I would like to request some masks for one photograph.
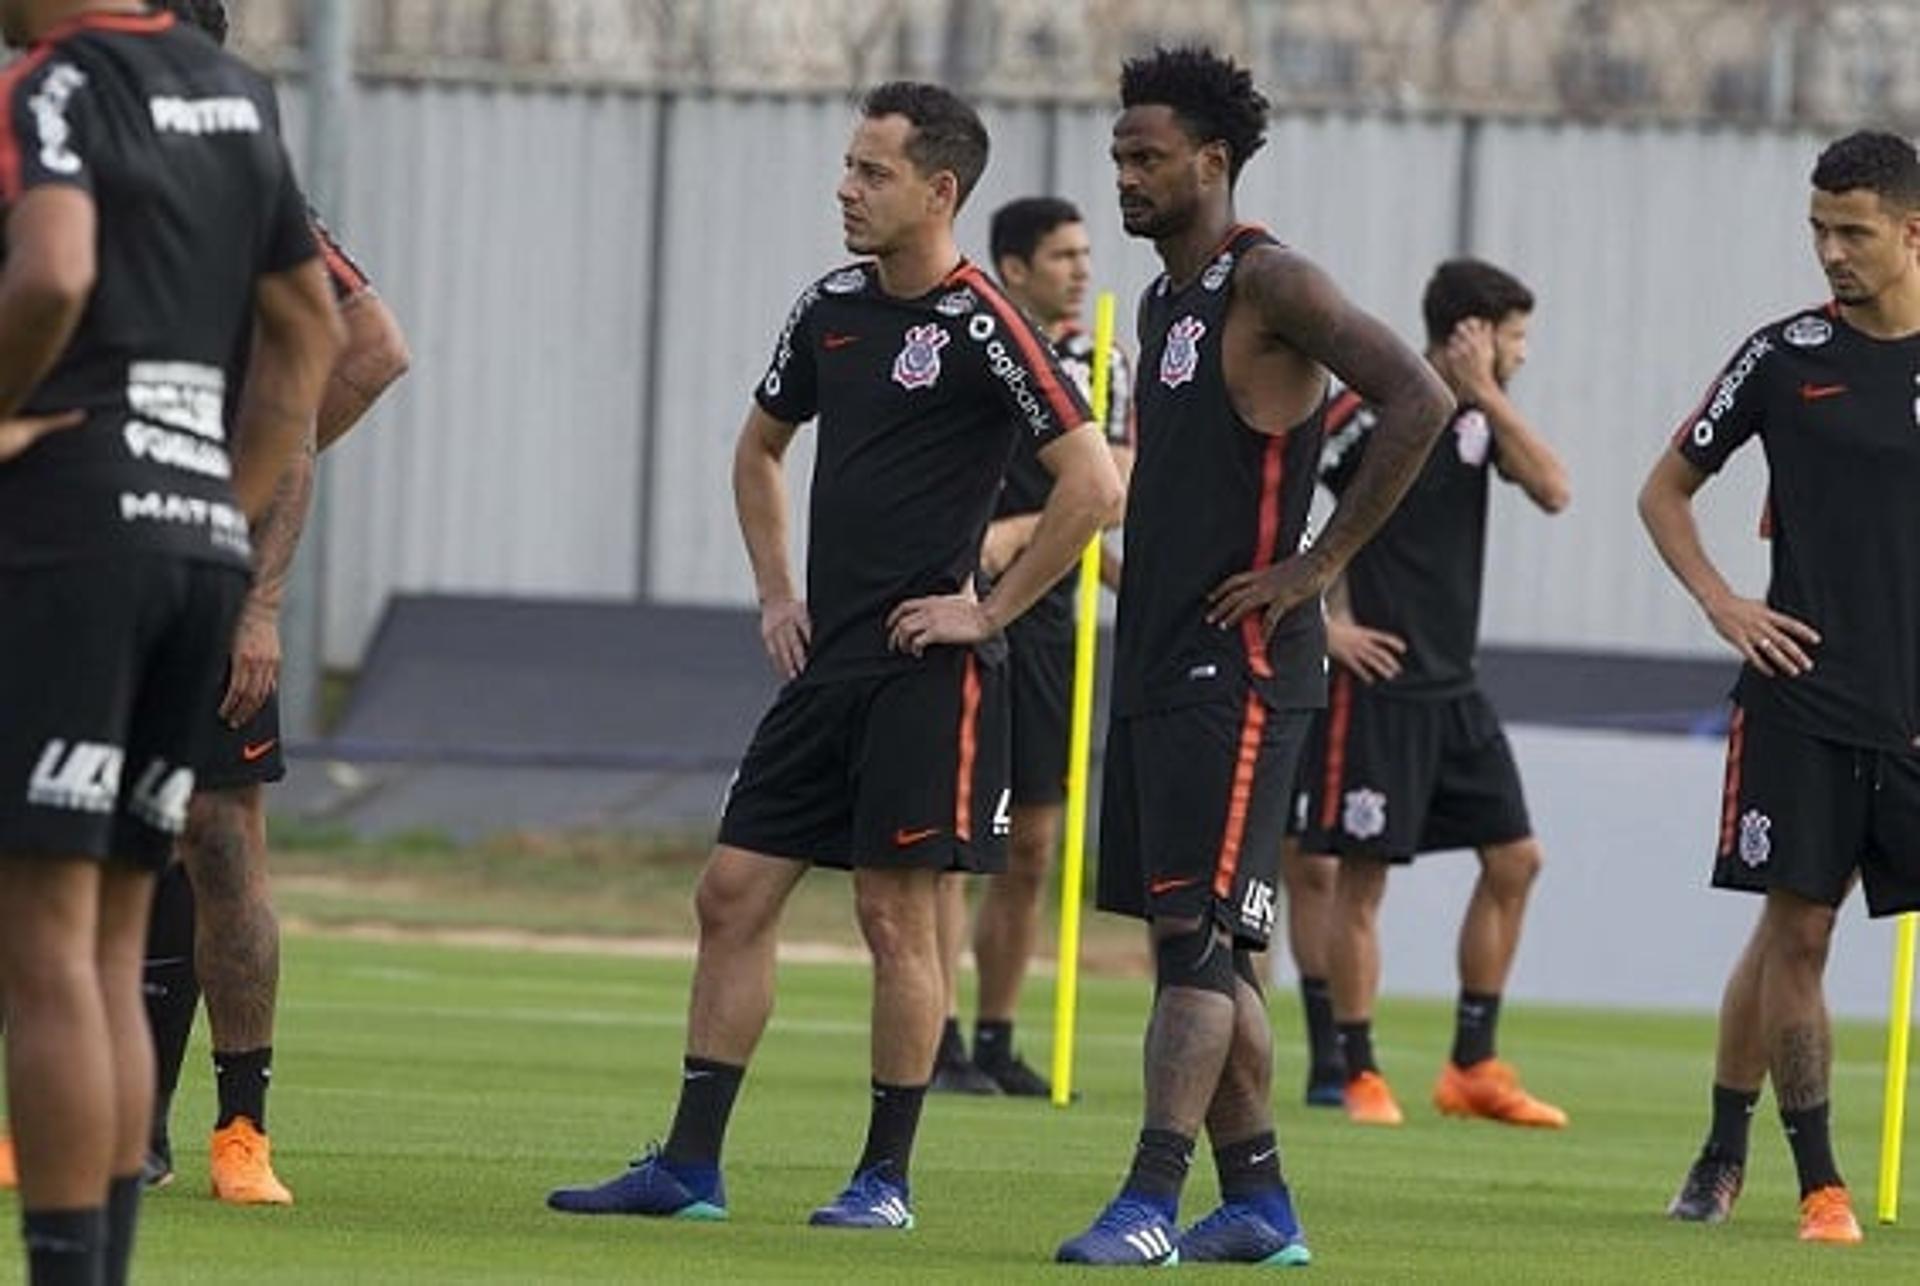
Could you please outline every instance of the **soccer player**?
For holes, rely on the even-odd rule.
[[[1123,110],[1112,135],[1121,214],[1128,233],[1153,240],[1166,269],[1140,301],[1139,457],[1130,490],[1101,827],[1099,906],[1149,922],[1158,984],[1145,1040],[1145,1117],[1128,1178],[1089,1229],[1058,1248],[1060,1261],[1134,1265],[1187,1261],[1305,1263],[1309,1257],[1282,1175],[1270,1104],[1272,1038],[1254,955],[1271,937],[1281,830],[1311,709],[1325,700],[1321,594],[1410,485],[1452,403],[1442,383],[1383,324],[1352,306],[1322,270],[1234,216],[1234,180],[1263,142],[1268,107],[1246,71],[1206,50],[1177,49],[1127,63],[1120,79]],[[1301,551],[1320,447],[1329,369],[1381,408],[1372,449],[1319,541]],[[1203,1125],[1211,1137],[1224,1205],[1181,1235],[1177,1206],[1196,1137]]]
[[[1661,556],[1744,664],[1736,685],[1713,886],[1763,894],[1758,922],[1728,981],[1722,1002],[1709,1134],[1669,1212],[1676,1218],[1713,1223],[1726,1219],[1742,1186],[1751,1116],[1768,1075],[1801,1181],[1800,1239],[1847,1244],[1862,1239],[1828,1134],[1832,1045],[1822,981],[1837,908],[1858,879],[1873,917],[1920,910],[1920,505],[1920,163],[1910,142],[1891,134],[1863,132],[1836,141],[1821,154],[1813,171],[1810,222],[1814,250],[1832,291],[1832,301],[1765,326],[1745,341],[1651,471],[1640,496],[1640,514]],[[1768,460],[1771,573],[1764,601],[1741,596],[1722,576],[1700,542],[1691,498],[1739,447],[1757,437]]]
[[[718,840],[695,895],[700,932],[680,1101],[666,1145],[600,1187],[555,1191],[548,1204],[561,1211],[717,1218],[727,1213],[720,1148],[738,1087],[771,1011],[777,926],[785,900],[813,864],[851,867],[856,912],[874,961],[871,1117],[866,1147],[848,1187],[810,1220],[821,1227],[911,1228],[909,1157],[945,1012],[936,928],[937,880],[943,870],[992,870],[1004,864],[1005,737],[1001,666],[979,652],[1063,575],[1086,541],[1118,516],[1122,487],[1100,433],[1040,334],[954,243],[952,219],[987,164],[988,135],[972,108],[939,86],[897,82],[865,96],[837,191],[847,249],[869,258],[829,273],[804,291],[790,313],[739,439],[734,470],[736,502],[758,590],[766,648],[786,684],[756,732],[727,799]],[[970,591],[984,532],[1017,435],[1030,435],[1055,482],[1030,541],[982,601]],[[783,458],[800,424],[819,419],[804,602],[789,571]]]
[[[409,365],[402,330],[363,272],[316,217],[311,224],[347,331],[347,343],[327,382],[316,425],[282,478],[268,511],[253,530],[256,578],[241,613],[224,696],[210,716],[209,752],[199,769],[177,861],[162,874],[154,899],[144,980],[158,1073],[153,1134],[142,1176],[151,1187],[171,1180],[172,1162],[167,1119],[202,986],[206,992],[219,1103],[210,1159],[212,1192],[223,1201],[239,1204],[290,1204],[293,1196],[274,1172],[265,1126],[279,965],[278,928],[268,893],[264,786],[285,777],[279,726],[280,604],[308,512],[316,473],[316,456],[344,436]],[[164,5],[224,45],[228,28],[225,0],[165,0]],[[243,352],[230,376],[237,384],[246,370]]]
[[[215,699],[249,569],[248,516],[260,514],[316,409],[340,329],[264,80],[168,14],[85,0],[0,0],[6,40],[33,48],[6,73],[0,117],[0,188],[8,250],[0,274],[0,416],[80,410],[83,422],[39,439],[0,468],[0,708],[7,710],[0,764],[0,979],[4,982],[10,1112],[16,1136],[29,1275],[33,1283],[124,1282],[130,1257],[153,1083],[152,1051],[140,1002],[140,957],[153,878],[182,826],[203,736],[202,710]],[[250,326],[256,337],[246,396],[228,452],[225,366]]]
[[[972,1056],[968,1056],[956,1016],[958,961],[966,929],[965,876],[943,879],[940,929],[950,1015],[943,1032],[931,1089],[1046,1098],[1051,1086],[1015,1052],[1012,1033],[1022,983],[1039,935],[1046,876],[1058,841],[1065,797],[1074,652],[1074,576],[1069,573],[1007,629],[1012,746],[1009,859],[1007,871],[987,878],[972,937],[979,984]],[[1078,324],[1091,274],[1091,247],[1081,214],[1071,203],[1053,196],[1015,199],[994,212],[990,227],[990,248],[996,272],[1009,300],[1039,324],[1067,372],[1090,398],[1094,357],[1092,336]],[[1024,436],[1008,470],[983,547],[983,574],[998,578],[1023,550],[1043,509],[1053,480]],[[1132,466],[1131,369],[1117,344],[1109,359],[1109,398],[1103,427],[1123,483]],[[1102,568],[1118,570],[1111,556]]]
[[[1497,1018],[1542,850],[1532,831],[1516,764],[1496,713],[1476,684],[1475,669],[1490,481],[1495,471],[1549,515],[1563,510],[1571,498],[1565,467],[1506,393],[1524,360],[1534,295],[1512,275],[1482,260],[1458,259],[1439,265],[1423,293],[1428,361],[1457,398],[1457,411],[1406,500],[1350,565],[1329,610],[1328,651],[1334,663],[1327,712],[1317,723],[1306,754],[1303,853],[1337,855],[1339,867],[1328,955],[1349,1117],[1365,1124],[1398,1125],[1403,1115],[1372,1053],[1371,1016],[1381,971],[1377,919],[1391,865],[1409,863],[1417,853],[1466,847],[1476,849],[1481,871],[1463,917],[1458,946],[1460,992],[1453,1047],[1432,1095],[1442,1113],[1552,1129],[1566,1125],[1566,1114],[1526,1093],[1510,1065],[1494,1056]],[[1377,413],[1349,390],[1330,407],[1321,479],[1338,496],[1350,485],[1377,429]]]

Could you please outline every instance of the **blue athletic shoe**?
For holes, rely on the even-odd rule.
[[[1181,1260],[1177,1230],[1160,1207],[1148,1202],[1122,1195],[1109,1204],[1087,1231],[1059,1246],[1055,1262],[1115,1266],[1176,1266]]]
[[[716,1173],[710,1194],[704,1196],[672,1170],[655,1145],[624,1173],[596,1187],[556,1189],[548,1194],[547,1203],[550,1209],[568,1213],[596,1215],[621,1214],[709,1221],[727,1220],[724,1180]]]
[[[1242,1202],[1227,1203],[1187,1230],[1179,1239],[1179,1254],[1185,1263],[1235,1263],[1303,1267],[1311,1263],[1311,1253],[1304,1240],[1284,1189],[1278,1200],[1286,1218],[1275,1221],[1276,1210]]]
[[[856,1175],[845,1190],[832,1202],[813,1211],[809,1218],[809,1224],[816,1227],[863,1229],[911,1230],[915,1225],[915,1217],[911,1209],[908,1185],[889,1178],[884,1167],[876,1166]]]
[[[1305,1102],[1308,1107],[1344,1108],[1346,1084],[1344,1074],[1329,1078],[1316,1078],[1310,1081],[1305,1092]]]

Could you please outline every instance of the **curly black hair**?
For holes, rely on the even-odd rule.
[[[964,203],[985,170],[989,154],[989,133],[971,105],[944,87],[920,82],[894,81],[870,89],[861,102],[862,114],[870,119],[900,114],[914,127],[905,147],[907,157],[924,177],[945,170],[955,174],[957,186],[956,208]]]
[[[1230,181],[1236,180],[1243,166],[1264,144],[1270,102],[1254,87],[1250,71],[1204,48],[1183,47],[1174,49],[1156,48],[1151,55],[1130,60],[1123,65],[1120,86],[1122,106],[1160,105],[1172,109],[1195,143],[1223,142],[1228,149]]]
[[[1888,203],[1909,210],[1920,206],[1920,159],[1912,142],[1898,135],[1876,131],[1858,131],[1834,142],[1821,153],[1810,179],[1818,190],[1833,194],[1862,189],[1873,191]]]
[[[224,0],[152,0],[157,6],[198,27],[217,43],[224,45],[228,37],[229,21]]]

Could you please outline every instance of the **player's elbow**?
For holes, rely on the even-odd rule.
[[[1096,531],[1117,527],[1123,521],[1126,503],[1126,490],[1117,470],[1109,464],[1106,469],[1092,471],[1097,475],[1089,481],[1088,507],[1094,519]]]
[[[1424,377],[1411,394],[1416,410],[1415,418],[1421,429],[1423,440],[1430,442],[1436,440],[1457,409],[1457,400],[1446,384],[1429,372],[1425,372]]]
[[[412,355],[405,336],[395,316],[378,298],[368,297],[363,304],[351,309],[347,321],[347,346],[340,363],[355,385],[371,398],[378,397],[409,372],[412,362]]]
[[[96,263],[90,256],[71,256],[51,255],[42,257],[17,256],[18,265],[9,264],[10,287],[29,313],[45,324],[52,325],[64,318],[76,318],[84,311],[97,280]]]
[[[1531,491],[1531,497],[1537,507],[1546,514],[1555,515],[1562,513],[1570,506],[1572,498],[1571,487],[1563,472],[1555,471],[1538,483]]]

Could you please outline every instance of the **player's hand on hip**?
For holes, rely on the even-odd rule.
[[[84,422],[84,413],[75,410],[51,415],[17,417],[0,421],[0,463],[11,461],[28,450],[41,438],[52,432],[74,427]]]
[[[772,664],[783,680],[791,681],[804,670],[811,642],[811,624],[807,606],[803,601],[791,599],[777,599],[763,602],[761,606],[761,632],[764,644]]]
[[[1819,632],[1807,623],[1773,609],[1761,601],[1730,595],[1706,604],[1705,609],[1714,628],[1751,665],[1765,675],[1777,677],[1794,677],[1810,671],[1814,666],[1809,650],[1822,642]]]
[[[1300,604],[1319,598],[1333,578],[1332,573],[1316,560],[1304,555],[1297,555],[1265,568],[1236,574],[1227,578],[1209,595],[1208,622],[1224,629],[1235,626],[1244,618],[1256,612],[1262,613],[1262,634],[1269,637],[1282,618]]]
[[[888,617],[889,645],[894,650],[920,657],[928,647],[942,644],[971,645],[990,639],[999,630],[970,588],[960,593],[907,600],[895,607]]]
[[[276,611],[249,601],[242,611],[233,646],[229,683],[219,711],[221,719],[233,728],[241,727],[260,710],[277,685],[282,658]]]
[[[1327,652],[1334,662],[1352,672],[1369,684],[1391,680],[1402,672],[1401,658],[1408,648],[1404,639],[1388,632],[1369,628],[1339,617],[1330,617],[1327,624]]]

